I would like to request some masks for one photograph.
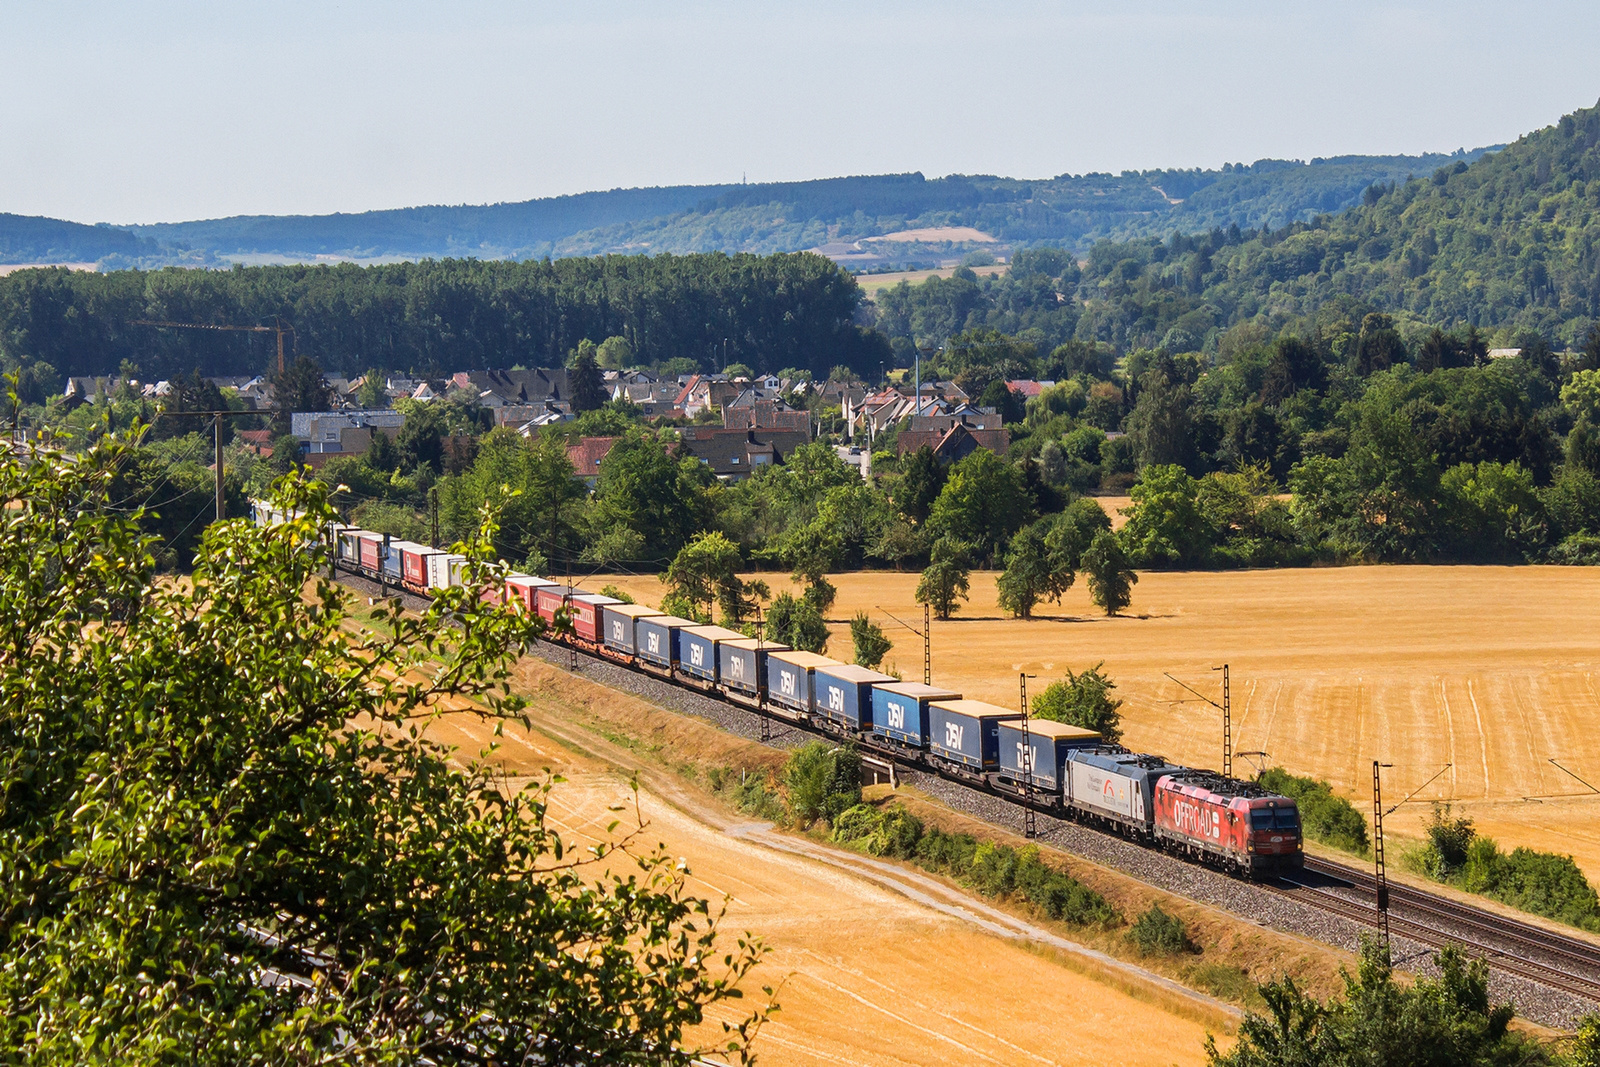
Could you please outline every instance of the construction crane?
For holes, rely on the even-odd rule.
[[[192,323],[158,320],[129,320],[129,325],[141,325],[157,327],[182,328],[235,332],[275,333],[277,342],[277,363],[278,375],[281,379],[285,372],[284,334],[294,335],[295,331],[292,326],[285,325],[281,319],[275,317],[275,326],[247,326],[220,324]]]

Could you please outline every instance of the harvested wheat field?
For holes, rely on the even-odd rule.
[[[995,574],[974,572],[971,600],[954,619],[933,626],[933,678],[972,697],[1015,706],[1019,670],[1039,675],[1030,688],[1103,660],[1125,701],[1125,741],[1132,747],[1202,766],[1220,765],[1220,713],[1196,700],[1164,676],[1167,671],[1208,695],[1220,697],[1220,678],[1211,667],[1231,663],[1235,751],[1265,750],[1271,763],[1326,779],[1369,811],[1372,759],[1394,764],[1385,774],[1386,802],[1400,800],[1449,762],[1452,768],[1391,818],[1390,829],[1417,836],[1434,800],[1451,800],[1505,847],[1523,845],[1573,854],[1592,880],[1600,883],[1600,796],[1548,761],[1552,760],[1600,786],[1600,650],[1595,643],[1600,614],[1600,572],[1582,568],[1417,566],[1140,574],[1129,616],[1106,619],[1093,608],[1081,582],[1041,617],[1026,622],[1005,617],[996,606]],[[830,653],[849,659],[848,617],[864,609],[897,644],[887,659],[909,678],[921,674],[921,641],[886,615],[920,626],[921,610],[912,597],[918,575],[872,572],[839,575]],[[616,580],[653,603],[660,585],[653,579]],[[782,576],[763,575],[776,590],[789,585]]]
[[[795,835],[781,834],[737,816],[673,775],[651,770],[639,754],[691,751],[712,764],[737,767],[741,760],[774,763],[782,754],[731,738],[706,725],[525,659],[516,672],[519,691],[533,694],[534,733],[508,723],[494,757],[514,787],[552,768],[566,778],[552,793],[549,818],[570,843],[589,845],[606,837],[609,822],[621,818],[620,836],[641,817],[647,826],[635,844],[647,850],[658,843],[687,862],[691,892],[729,905],[723,929],[732,937],[749,930],[767,942],[771,952],[745,985],[752,999],[718,1006],[698,1037],[712,1043],[720,1037],[719,1021],[735,1022],[761,1001],[760,986],[778,985],[781,1009],[760,1033],[754,1045],[763,1062],[775,1064],[1071,1064],[1100,1060],[1157,1065],[1202,1062],[1204,1034],[1224,1030],[1228,1015],[1156,984],[1119,974],[1108,983],[1091,960],[1068,966],[991,930],[996,923],[983,904],[923,878]],[[463,711],[442,717],[429,734],[472,755],[493,741],[493,725]],[[640,770],[637,800],[619,767]],[[601,734],[573,722],[591,718],[603,724]],[[1136,1047],[1126,1044],[1128,1032],[1142,1035]]]

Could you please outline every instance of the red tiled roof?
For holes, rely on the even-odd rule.
[[[606,437],[583,437],[577,445],[569,445],[567,451],[569,460],[578,476],[587,478],[598,476],[598,467],[614,445],[621,438],[613,436]]]

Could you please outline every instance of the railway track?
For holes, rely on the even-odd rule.
[[[1391,882],[1390,887],[1390,926],[1393,933],[1431,949],[1456,944],[1504,973],[1595,1003],[1600,1003],[1600,945]],[[1302,876],[1255,884],[1319,910],[1368,927],[1376,927],[1375,876],[1349,866],[1307,856]],[[1021,798],[987,784],[964,780],[960,784],[1020,809],[1028,805]],[[773,724],[832,740],[838,739],[809,723],[767,713]],[[757,719],[762,713],[738,701],[728,701],[720,693],[695,687],[693,691]],[[359,588],[376,586],[370,579],[345,572],[340,579]],[[621,668],[619,662],[577,650],[580,658]],[[1044,815],[1061,819],[1063,813],[1047,805],[1034,803],[1034,809]],[[420,608],[428,602],[406,591],[401,598]],[[912,769],[917,762],[897,759],[893,762]],[[391,597],[401,591],[385,590]]]
[[[1586,999],[1600,1001],[1600,945],[1409,887],[1391,882],[1389,924],[1393,933],[1433,949],[1455,944],[1487,960],[1495,969]],[[1304,876],[1281,878],[1267,887],[1349,920],[1376,927],[1375,876],[1343,864],[1307,857]]]

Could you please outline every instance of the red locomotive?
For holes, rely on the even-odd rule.
[[[1154,834],[1168,849],[1253,875],[1293,873],[1302,869],[1304,861],[1298,812],[1293,799],[1270,793],[1254,783],[1237,780],[1208,771],[1190,770],[1161,777],[1154,790]]]

